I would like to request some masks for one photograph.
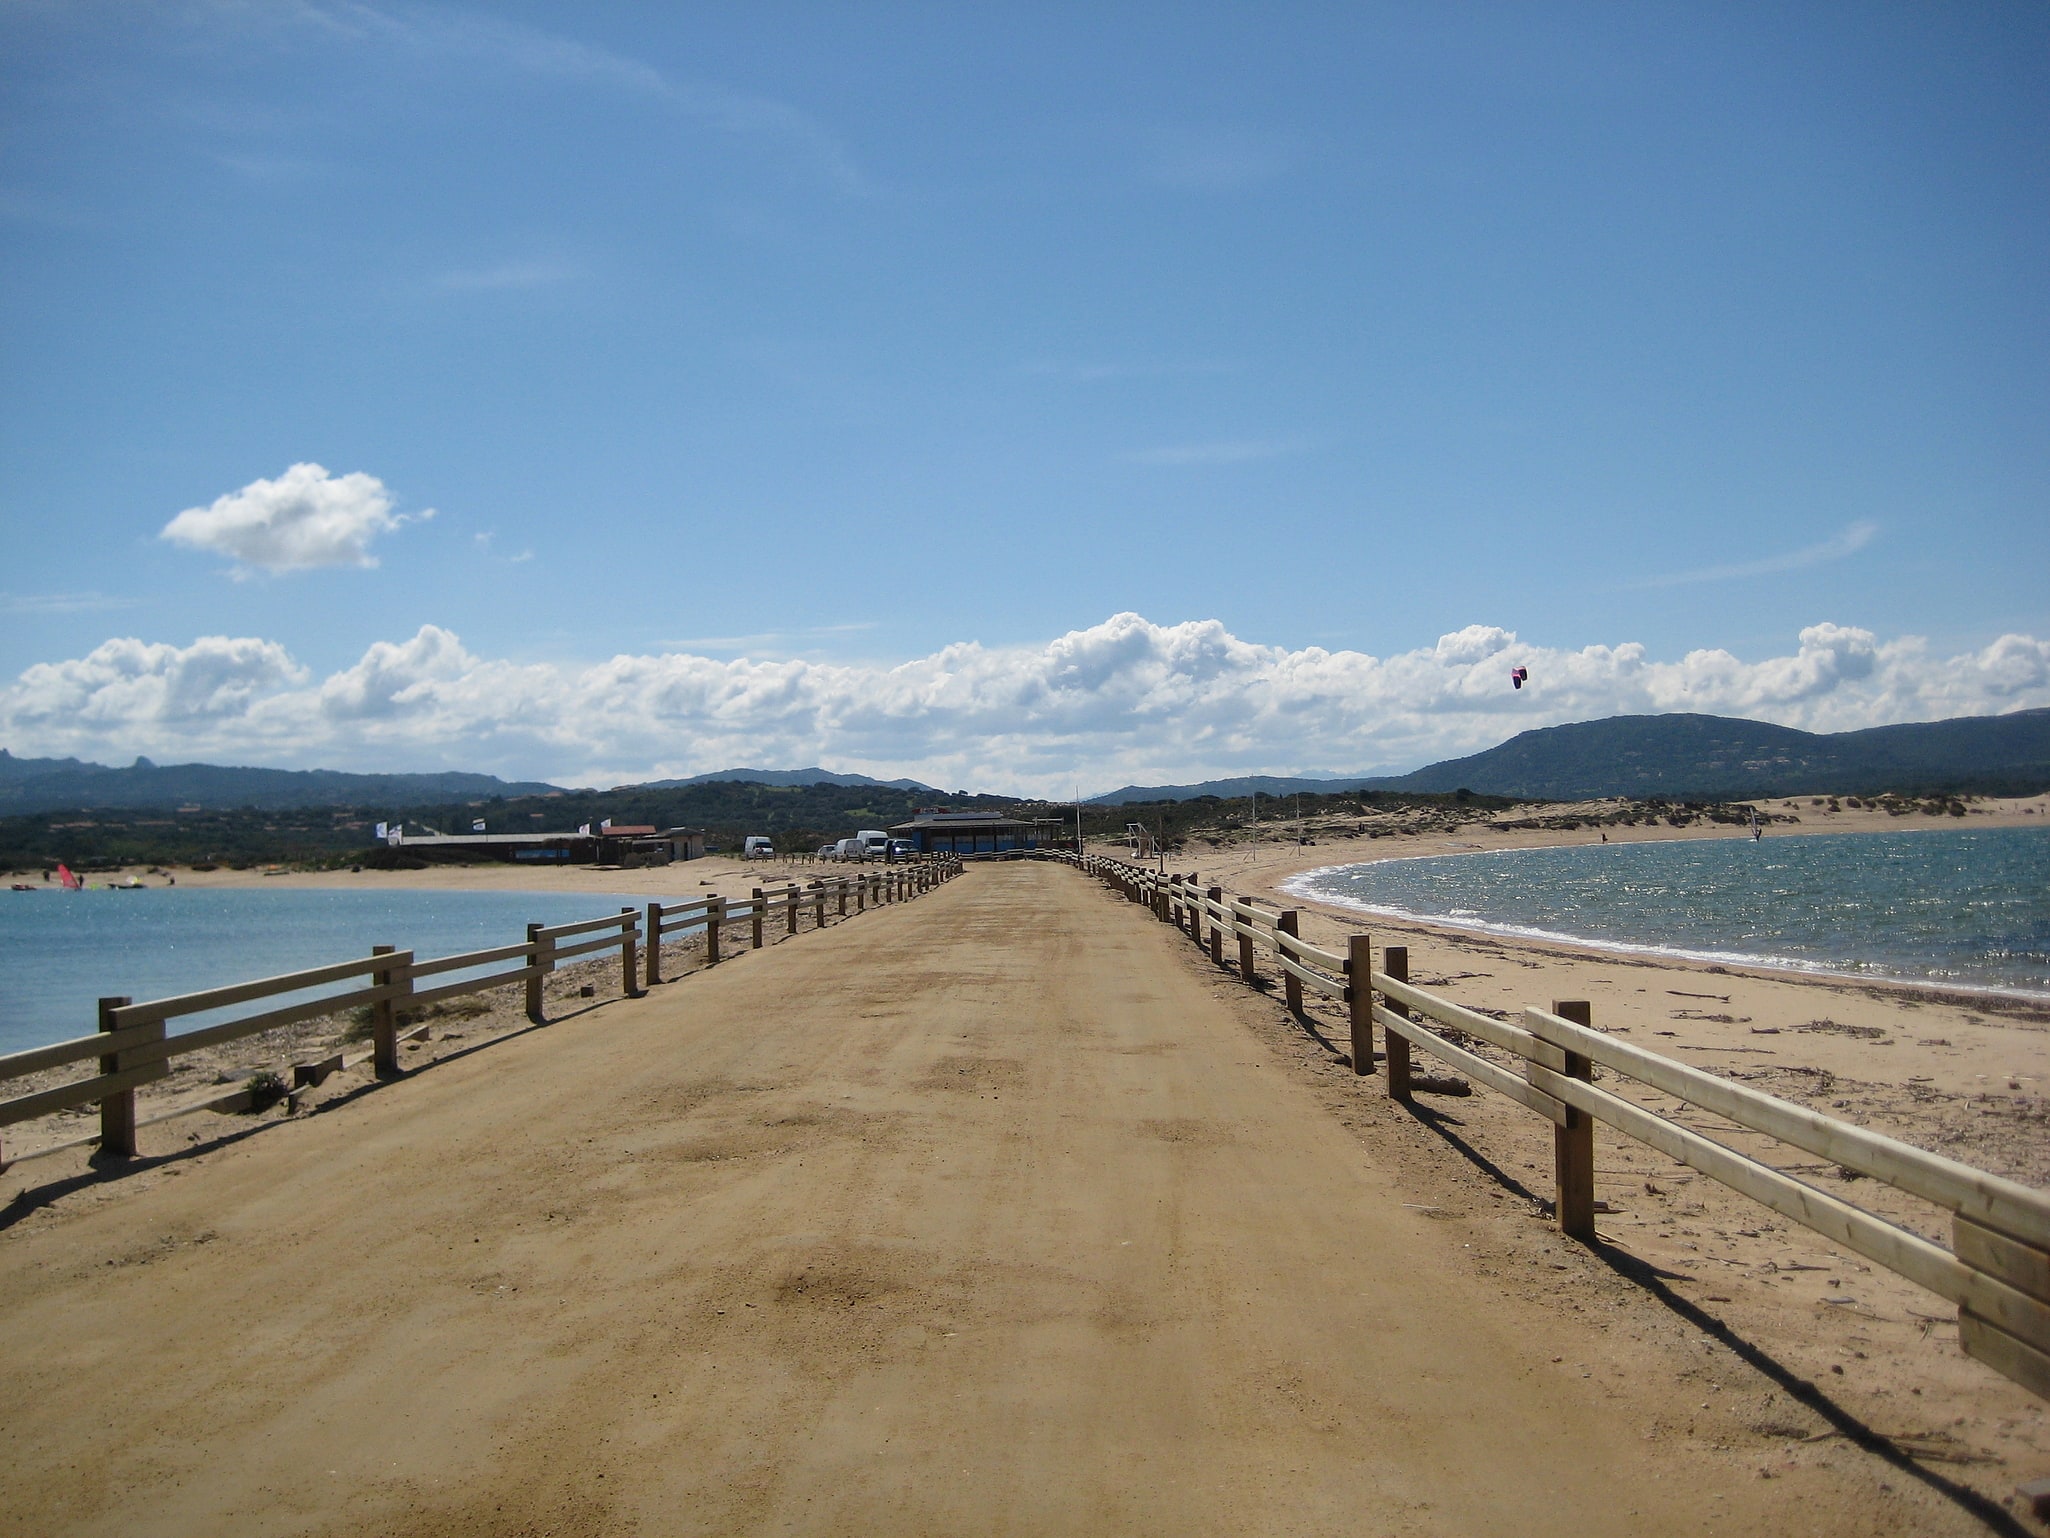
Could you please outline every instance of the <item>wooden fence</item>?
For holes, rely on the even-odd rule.
[[[1249,984],[1259,981],[1255,949],[1264,949],[1281,975],[1287,1007],[1300,1014],[1306,987],[1346,1005],[1354,1074],[1375,1073],[1374,1026],[1384,1033],[1387,1096],[1407,1101],[1415,1087],[1410,1048],[1426,1052],[1553,1123],[1556,1219],[1562,1232],[1591,1244],[1595,1239],[1593,1123],[1598,1120],[1956,1305],[1962,1349],[2045,1399],[2050,1399],[2050,1192],[2034,1189],[1767,1094],[1595,1031],[1588,1002],[1564,1000],[1526,1008],[1516,1023],[1496,1019],[1409,984],[1407,947],[1385,946],[1377,969],[1369,935],[1349,934],[1342,952],[1311,945],[1298,936],[1300,913],[1199,884],[1195,876],[1159,873],[1109,858],[1059,855],[1179,928],[1223,966],[1227,939],[1237,948],[1229,962]],[[1938,1206],[1952,1214],[1952,1248],[1942,1246],[1594,1082],[1597,1068]],[[1450,1038],[1448,1032],[1488,1044],[1508,1061],[1492,1060]]]
[[[96,1058],[97,1072],[87,1078],[0,1100],[0,1129],[60,1110],[97,1102],[101,1111],[98,1136],[67,1140],[8,1159],[0,1143],[0,1166],[97,1141],[104,1154],[133,1157],[138,1128],[204,1110],[241,1110],[252,1098],[247,1087],[137,1119],[136,1090],[169,1075],[174,1057],[313,1019],[368,1007],[371,1050],[292,1065],[291,1099],[338,1071],[370,1060],[380,1078],[398,1074],[401,1042],[425,1035],[426,1025],[402,1026],[403,1014],[455,997],[524,982],[528,1019],[544,1024],[544,981],[562,962],[611,950],[619,954],[622,995],[642,992],[639,957],[645,952],[646,985],[660,984],[662,943],[703,931],[708,966],[720,963],[722,934],[745,923],[753,949],[764,946],[766,921],[779,914],[793,937],[807,908],[817,929],[827,927],[829,904],[838,918],[916,897],[960,873],[958,860],[930,858],[870,872],[769,889],[757,887],[745,901],[709,896],[683,902],[622,908],[617,914],[557,925],[528,924],[524,942],[425,960],[387,945],[374,946],[368,956],[252,981],[139,1003],[125,996],[100,999],[98,1033],[0,1056],[0,1085]],[[172,1035],[167,1026],[180,1018],[337,985],[353,986]],[[422,987],[420,981],[489,967],[501,969]]]

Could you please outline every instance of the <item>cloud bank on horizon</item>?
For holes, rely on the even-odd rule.
[[[0,740],[19,756],[183,759],[366,770],[459,768],[601,786],[753,763],[812,763],[957,787],[1049,796],[1243,773],[1394,773],[1489,747],[1527,728],[1620,714],[1701,711],[1827,731],[2050,705],[2050,641],[2011,633],[1978,650],[1940,657],[1921,639],[1820,622],[1801,631],[1793,653],[1750,663],[1716,648],[1661,662],[1635,642],[1567,650],[1525,644],[1511,631],[1477,623],[1395,656],[1258,645],[1235,636],[1215,619],[1164,625],[1125,612],[1042,645],[996,649],[965,641],[899,664],[714,658],[682,652],[622,656],[580,667],[480,658],[448,630],[429,624],[404,641],[374,643],[353,666],[317,678],[271,639],[204,637],[187,646],[113,638],[79,658],[31,666],[0,692]],[[1513,691],[1507,674],[1515,664],[1530,669],[1531,686]]]

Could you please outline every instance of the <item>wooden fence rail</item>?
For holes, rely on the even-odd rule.
[[[933,858],[877,873],[838,877],[770,892],[757,888],[747,902],[703,897],[556,925],[529,924],[525,941],[425,960],[387,945],[375,946],[369,956],[137,1004],[127,997],[101,999],[97,1033],[0,1056],[0,1084],[94,1059],[98,1072],[73,1082],[0,1099],[0,1129],[71,1107],[99,1103],[100,1133],[12,1156],[0,1142],[0,1166],[96,1141],[104,1154],[133,1157],[138,1127],[207,1109],[227,1109],[250,1098],[246,1088],[138,1120],[135,1090],[169,1075],[171,1058],[305,1021],[365,1007],[370,1010],[371,1060],[380,1077],[400,1072],[399,1043],[427,1028],[402,1029],[400,1015],[451,998],[524,982],[528,1017],[544,1024],[544,981],[562,961],[606,951],[620,952],[622,995],[641,994],[639,955],[645,949],[647,985],[659,984],[662,942],[698,930],[705,935],[708,965],[720,962],[720,931],[747,922],[756,949],[764,943],[763,920],[779,908],[796,936],[800,907],[811,906],[817,928],[826,928],[829,899],[845,918],[851,893],[858,914],[872,901],[897,901],[923,893],[961,873],[958,860]],[[166,1025],[183,1017],[358,981],[359,985],[171,1035]],[[320,1083],[334,1071],[366,1059],[335,1053],[316,1062],[293,1065],[293,1094]],[[510,968],[420,988],[418,980],[509,963]]]
[[[1528,1007],[1513,1025],[1409,984],[1407,947],[1385,946],[1377,969],[1369,935],[1350,934],[1343,954],[1301,940],[1298,913],[1198,884],[1197,876],[1157,872],[1103,856],[1053,856],[1097,878],[1181,929],[1219,965],[1234,965],[1247,984],[1259,983],[1255,948],[1264,948],[1282,979],[1288,1008],[1301,1013],[1304,987],[1346,1003],[1354,1074],[1374,1073],[1373,1026],[1382,1027],[1387,1096],[1406,1101],[1416,1089],[1409,1050],[1416,1047],[1549,1120],[1554,1130],[1555,1217],[1563,1233],[1595,1243],[1593,1124],[1599,1121],[1957,1305],[1962,1349],[2042,1397],[2050,1400],[2050,1195],[1596,1032],[1586,1001],[1553,1001],[1549,1008]],[[1942,1246],[1594,1082],[1597,1067],[1622,1080],[1650,1089],[1951,1212],[1952,1248]],[[1484,1056],[1451,1035],[1494,1048],[1508,1063]],[[1237,941],[1237,955],[1227,963],[1225,938]]]

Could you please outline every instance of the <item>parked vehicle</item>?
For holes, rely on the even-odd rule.
[[[890,842],[888,834],[881,830],[860,830],[855,837],[861,848],[861,857],[881,859],[886,857]]]
[[[887,858],[891,860],[907,860],[915,858],[916,850],[912,841],[905,839],[890,839],[887,848]]]
[[[860,838],[841,839],[834,847],[833,858],[844,861],[858,861],[867,857]]]
[[[817,852],[817,856],[822,859],[836,859],[838,855],[838,845],[833,843],[821,845]]]
[[[743,854],[744,859],[766,858],[774,855],[773,840],[767,836],[747,836],[744,841]]]

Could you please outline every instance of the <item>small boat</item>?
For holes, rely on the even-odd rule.
[[[10,889],[19,892],[26,892],[38,890],[36,887],[30,884],[17,882],[12,884]]]

